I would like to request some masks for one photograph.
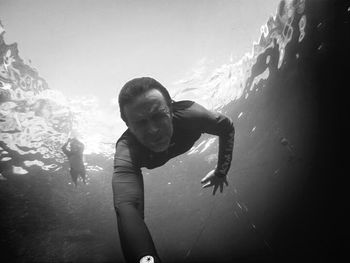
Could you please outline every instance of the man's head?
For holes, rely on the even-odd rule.
[[[76,153],[82,153],[83,151],[83,144],[76,138],[72,138],[70,141],[71,152]]]
[[[169,147],[171,137],[173,132],[172,119],[171,99],[167,90],[157,81],[151,78],[145,77],[143,78],[136,78],[126,83],[121,90],[119,96],[119,104],[121,116],[129,128],[131,132],[135,135],[139,142],[151,150],[157,152],[161,152],[165,150]]]

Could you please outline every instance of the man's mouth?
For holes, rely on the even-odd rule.
[[[151,147],[157,147],[155,148],[162,147],[169,142],[168,141],[168,140],[166,136],[164,138],[163,136],[158,138],[152,139],[149,140],[150,144],[151,145],[153,146]]]
[[[152,143],[155,144],[162,144],[166,142],[168,140],[164,137],[160,137],[162,138],[159,138],[152,140]]]

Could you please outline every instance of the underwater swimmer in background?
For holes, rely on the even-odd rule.
[[[201,182],[204,188],[213,186],[213,195],[219,187],[222,193],[224,184],[228,185],[226,177],[231,163],[235,129],[231,120],[222,114],[209,111],[200,105],[192,101],[182,101],[176,102],[172,101],[168,92],[160,83],[151,78],[137,78],[126,83],[119,94],[119,104],[121,116],[128,128],[117,142],[114,163],[114,172],[112,182],[115,208],[117,217],[119,235],[124,256],[128,262],[161,262],[148,229],[144,221],[144,195],[143,178],[140,167],[151,169],[162,166],[170,159],[188,151],[200,137],[203,132],[219,136],[219,150],[217,167],[206,175]]]
[[[68,158],[70,165],[70,171],[71,177],[76,187],[77,187],[77,181],[79,176],[81,177],[85,185],[86,183],[86,173],[83,158],[84,144],[77,139],[75,138],[69,138],[67,142],[62,146],[62,150],[66,155]],[[70,150],[67,149],[69,143],[70,145]]]

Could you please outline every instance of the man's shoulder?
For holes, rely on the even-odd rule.
[[[181,101],[176,101],[172,103],[172,105],[173,111],[184,110],[189,108],[196,102],[189,100],[183,100]]]
[[[175,102],[172,104],[174,117],[177,118],[185,118],[185,119],[190,117],[198,111],[197,107],[199,106],[201,106],[194,101],[190,100],[182,100],[184,101],[179,101]]]
[[[200,120],[207,116],[208,112],[209,112],[206,108],[199,104],[193,101],[187,100],[183,101],[175,102],[173,108],[173,112],[175,119],[180,120],[186,121],[191,121]]]
[[[136,141],[136,140],[129,130],[126,130],[121,136],[116,143],[115,158],[115,162],[121,163],[125,163],[125,162],[133,164],[137,164],[138,162],[140,150],[139,145]]]
[[[136,139],[132,134],[128,128],[119,138],[116,143],[116,147],[117,149],[134,148],[138,146]]]

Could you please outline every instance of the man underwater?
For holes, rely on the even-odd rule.
[[[119,104],[121,116],[128,128],[117,141],[114,162],[114,172],[112,182],[115,208],[117,216],[118,229],[121,245],[125,259],[129,262],[161,262],[149,231],[144,221],[144,189],[141,168],[145,167],[151,169],[162,166],[170,159],[188,151],[200,137],[202,133],[206,133],[219,136],[219,150],[217,167],[206,175],[201,181],[204,188],[213,186],[213,195],[220,186],[220,192],[223,191],[224,184],[228,185],[226,176],[231,164],[235,130],[232,121],[222,114],[209,111],[200,105],[192,101],[172,101],[168,92],[158,81],[148,77],[132,79],[124,85],[119,94]]]
[[[70,165],[70,174],[73,182],[74,182],[76,188],[77,186],[77,181],[79,176],[81,177],[85,185],[86,183],[86,172],[83,159],[84,144],[77,139],[75,138],[69,138],[67,142],[62,146],[62,150],[66,155],[68,158]],[[70,145],[70,149],[69,151],[67,147],[69,143]]]

